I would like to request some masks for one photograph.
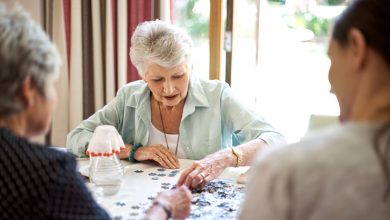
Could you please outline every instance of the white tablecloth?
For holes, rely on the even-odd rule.
[[[155,163],[132,163],[125,161],[121,161],[125,168],[125,173],[121,187],[118,193],[112,196],[103,196],[91,183],[87,183],[88,186],[98,202],[103,208],[105,208],[114,219],[140,219],[143,217],[144,213],[150,206],[153,199],[157,194],[159,192],[172,188],[176,183],[182,171],[193,163],[193,160],[180,159],[180,169],[175,171],[168,169],[164,170]],[[218,180],[222,180],[241,187],[242,189],[244,186],[236,184],[236,180],[240,174],[245,172],[249,167],[240,167],[238,168],[227,168],[218,178]],[[89,160],[78,160],[79,171],[84,175],[88,175]],[[175,176],[171,175],[177,172]]]

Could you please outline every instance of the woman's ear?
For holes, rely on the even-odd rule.
[[[368,53],[368,49],[366,41],[364,36],[362,32],[359,30],[355,28],[351,28],[348,35],[348,44],[351,50],[353,61],[353,68],[358,71],[364,68],[366,65]]]
[[[27,108],[33,105],[34,104],[35,94],[37,91],[35,86],[30,76],[29,76],[25,78],[21,86],[20,91],[20,98],[24,104],[26,108]]]

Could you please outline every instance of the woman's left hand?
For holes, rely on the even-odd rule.
[[[213,154],[212,154],[201,160],[199,160],[193,163],[192,166],[183,171],[178,181],[177,185],[180,186],[184,184],[190,188],[195,188],[202,187],[210,181],[214,179],[220,175],[224,170],[226,168],[233,165],[235,161],[233,156],[230,150],[222,150]]]
[[[164,191],[158,194],[153,203],[152,207],[148,210],[144,219],[156,220],[159,219],[168,219],[184,220],[189,214],[191,210],[191,201],[192,197],[191,193],[187,187],[184,185],[171,190]],[[162,213],[165,212],[165,215]]]

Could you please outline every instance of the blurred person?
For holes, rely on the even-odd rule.
[[[390,218],[390,74],[390,3],[386,0],[354,0],[335,22],[328,52],[331,62],[329,77],[332,92],[336,95],[340,106],[340,125],[323,131],[287,147],[277,147],[267,150],[256,156],[248,186],[245,201],[240,212],[240,219],[287,219],[312,220],[319,219],[384,220]]]
[[[154,220],[177,219],[184,219],[190,214],[191,202],[192,197],[191,193],[186,186],[181,186],[174,189],[165,191],[158,194],[153,203],[151,207],[147,212],[144,220]]]
[[[58,52],[42,29],[20,8],[7,12],[4,6],[0,4],[0,146],[0,219],[110,219],[109,215],[96,203],[76,170],[76,161],[72,156],[54,149],[46,145],[36,144],[29,141],[30,138],[47,133],[57,101],[55,86],[58,76],[58,70],[60,63]],[[152,206],[147,213],[146,219],[166,219],[170,216],[176,219],[184,219],[183,215],[189,215],[191,195],[187,187],[180,187],[174,190],[163,192],[157,196]]]
[[[128,158],[132,161],[154,161],[165,168],[176,169],[180,167],[178,158],[198,160],[191,167],[184,171],[177,185],[186,185],[193,188],[201,186],[215,178],[227,167],[232,167],[249,165],[255,152],[269,145],[284,142],[283,136],[274,130],[272,126],[261,117],[245,106],[234,95],[227,84],[216,80],[201,80],[192,73],[192,56],[193,42],[189,35],[181,29],[171,24],[158,20],[142,23],[138,25],[131,39],[130,58],[143,80],[129,83],[120,89],[115,99],[71,131],[67,138],[67,146],[76,156],[86,156],[86,148],[95,128],[99,125],[112,125],[117,128],[127,146],[120,154],[121,159]],[[233,143],[239,144],[233,147]]]

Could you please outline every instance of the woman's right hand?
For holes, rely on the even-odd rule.
[[[138,161],[153,160],[160,164],[163,167],[169,169],[178,169],[180,166],[179,162],[175,155],[171,152],[166,147],[161,144],[157,144],[157,145],[144,146],[139,148],[136,150],[134,155],[134,159]]]

